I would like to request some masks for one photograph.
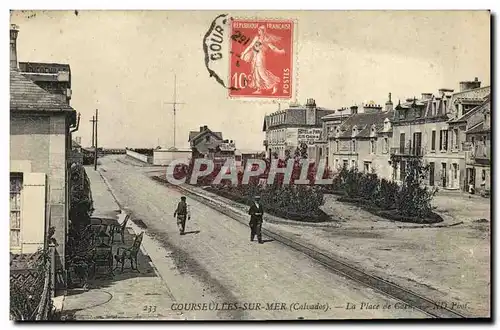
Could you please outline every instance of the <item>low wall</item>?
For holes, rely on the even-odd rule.
[[[131,150],[126,150],[126,154],[131,157],[140,161],[145,162],[143,163],[148,163],[148,156],[135,152]]]
[[[183,160],[190,159],[191,157],[192,151],[190,150],[155,150],[153,154],[153,165],[157,165],[164,166],[168,165],[174,160]]]

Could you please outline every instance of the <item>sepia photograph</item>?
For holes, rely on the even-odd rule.
[[[492,11],[476,10],[10,10],[9,171],[10,321],[205,321],[416,320],[492,320],[492,120]]]

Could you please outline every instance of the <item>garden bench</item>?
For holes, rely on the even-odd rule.
[[[111,244],[115,243],[114,242],[115,234],[120,234],[121,238],[121,242],[124,243],[124,235],[127,223],[130,218],[130,214],[127,214],[124,220],[121,224],[111,224],[110,227]]]
[[[131,269],[140,272],[138,268],[137,258],[140,247],[143,237],[144,232],[141,232],[141,234],[137,235],[134,240],[132,246],[128,248],[122,247],[118,247],[116,252],[115,259],[117,263],[115,270],[120,263],[121,266],[121,270],[123,273],[125,263],[128,259],[130,261]],[[135,267],[133,266],[135,261]]]

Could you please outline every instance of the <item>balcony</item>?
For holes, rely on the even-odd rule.
[[[490,164],[491,156],[490,146],[480,144],[474,146],[471,157],[474,162],[478,164],[483,164],[485,165]]]
[[[419,157],[423,156],[424,152],[424,150],[422,147],[418,148],[404,147],[399,147],[397,148],[391,148],[390,150],[390,154],[396,156],[407,157],[405,156],[412,157]]]

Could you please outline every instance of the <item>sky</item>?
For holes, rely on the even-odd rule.
[[[458,89],[460,81],[480,78],[483,87],[490,85],[490,13],[485,11],[269,11],[262,12],[174,11],[102,11],[57,11],[11,12],[11,22],[19,26],[17,49],[19,61],[67,63],[71,66],[72,92],[71,106],[81,114],[80,128],[74,136],[81,136],[83,146],[89,146],[91,142],[92,117],[99,108],[99,145],[106,147],[169,147],[173,145],[173,124],[172,105],[164,104],[173,101],[174,73],[177,77],[177,101],[185,103],[177,106],[176,147],[188,147],[188,133],[204,125],[215,131],[221,131],[224,138],[234,140],[237,148],[263,150],[262,142],[265,137],[262,128],[264,115],[278,110],[278,105],[270,102],[251,102],[227,98],[227,92],[208,73],[204,65],[203,38],[215,17],[222,13],[246,17],[295,19],[297,23],[295,63],[293,68],[297,83],[296,101],[304,104],[308,98],[314,98],[318,106],[334,109],[371,101],[384,105],[390,92],[395,102],[427,92],[436,93],[441,88]]]

